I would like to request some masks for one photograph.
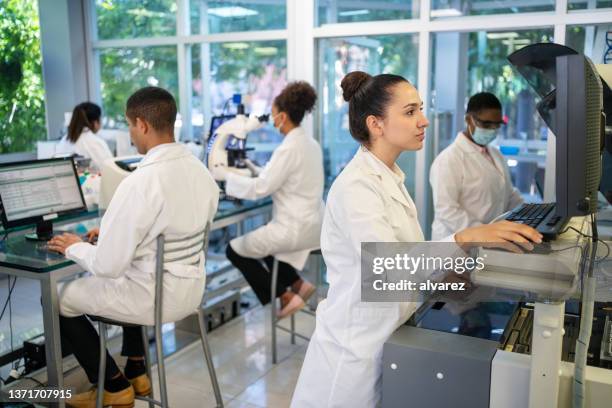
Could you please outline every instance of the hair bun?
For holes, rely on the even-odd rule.
[[[348,102],[350,101],[357,92],[372,76],[364,72],[360,71],[354,71],[347,74],[342,80],[340,85],[343,91],[343,99]]]

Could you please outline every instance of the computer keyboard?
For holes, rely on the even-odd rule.
[[[535,204],[531,203],[529,204],[524,204],[510,212],[505,218],[506,220],[528,225],[539,231],[543,236],[545,241],[554,240],[570,219],[556,215],[555,208],[555,203],[547,203]]]

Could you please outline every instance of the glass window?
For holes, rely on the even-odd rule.
[[[108,48],[100,51],[101,82],[101,90],[104,120],[104,127],[113,128],[126,126],[124,114],[126,102],[130,95],[141,87],[150,86],[158,86],[166,89],[171,92],[178,102],[177,50],[175,46],[164,46],[162,47],[125,48]]]
[[[318,80],[319,99],[318,112],[319,125],[323,150],[327,187],[351,159],[355,153],[358,145],[350,135],[348,123],[348,104],[343,100],[340,82],[347,73],[357,70],[364,71],[374,75],[382,73],[400,74],[415,84],[417,79],[418,35],[399,35],[321,39],[318,44],[319,65]],[[406,174],[406,185],[409,192],[414,196],[414,176],[415,152],[404,152],[397,162]]]
[[[580,10],[587,9],[604,8],[608,8],[612,7],[612,0],[568,0],[568,10]]]
[[[270,0],[266,1],[256,0],[228,1],[190,0],[191,32],[195,34],[205,34],[244,31],[282,29],[286,28],[286,0]]]
[[[42,77],[39,23],[37,2],[34,0],[20,1],[0,2],[0,66],[0,153],[9,153],[31,151],[35,150],[36,141],[46,139],[44,92]]]
[[[433,35],[432,48],[433,62],[432,66],[431,123],[429,134],[433,136],[433,155],[437,155],[453,141],[457,133],[465,129],[464,114],[468,99],[473,94],[484,91],[494,93],[501,102],[504,117],[508,123],[501,130],[495,144],[506,158],[514,184],[528,201],[541,201],[546,161],[547,127],[536,111],[537,98],[521,75],[513,69],[507,60],[509,54],[529,44],[552,41],[553,28],[536,30],[522,31],[455,33],[437,33]]]
[[[352,0],[317,0],[315,8],[315,20],[317,25],[351,22],[409,19],[418,18],[420,5],[419,0],[381,0],[368,2]]]
[[[480,0],[432,0],[431,18],[436,18],[453,17],[475,15],[507,14],[531,12],[552,11],[555,9],[555,0],[534,0],[523,2]]]
[[[95,0],[95,7],[98,35],[99,40],[147,37],[176,36],[176,14],[177,8],[175,0]]]
[[[568,26],[566,33],[566,45],[575,50],[589,57],[596,64],[612,64],[612,23],[606,24],[582,26]]]
[[[246,113],[262,114],[270,113],[273,100],[287,84],[286,72],[287,58],[286,40],[276,40],[273,41],[217,43],[192,46],[192,120],[195,140],[201,140],[202,136],[208,137],[211,117],[224,114],[235,114],[235,109],[231,101],[233,94],[241,94]],[[267,162],[272,151],[282,138],[270,123],[264,127],[249,134],[248,145],[256,149],[248,154],[260,164]]]

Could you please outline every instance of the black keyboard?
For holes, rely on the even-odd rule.
[[[570,219],[556,215],[554,203],[543,203],[539,204],[523,204],[515,209],[505,217],[506,220],[528,225],[539,231],[544,237],[544,241],[550,241],[555,239],[559,233],[566,225]]]

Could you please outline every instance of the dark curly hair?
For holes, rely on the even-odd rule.
[[[316,90],[308,83],[304,81],[296,81],[288,84],[276,98],[274,99],[273,104],[279,112],[286,112],[290,119],[295,125],[299,126],[307,112],[311,112],[314,108],[317,98]]]

